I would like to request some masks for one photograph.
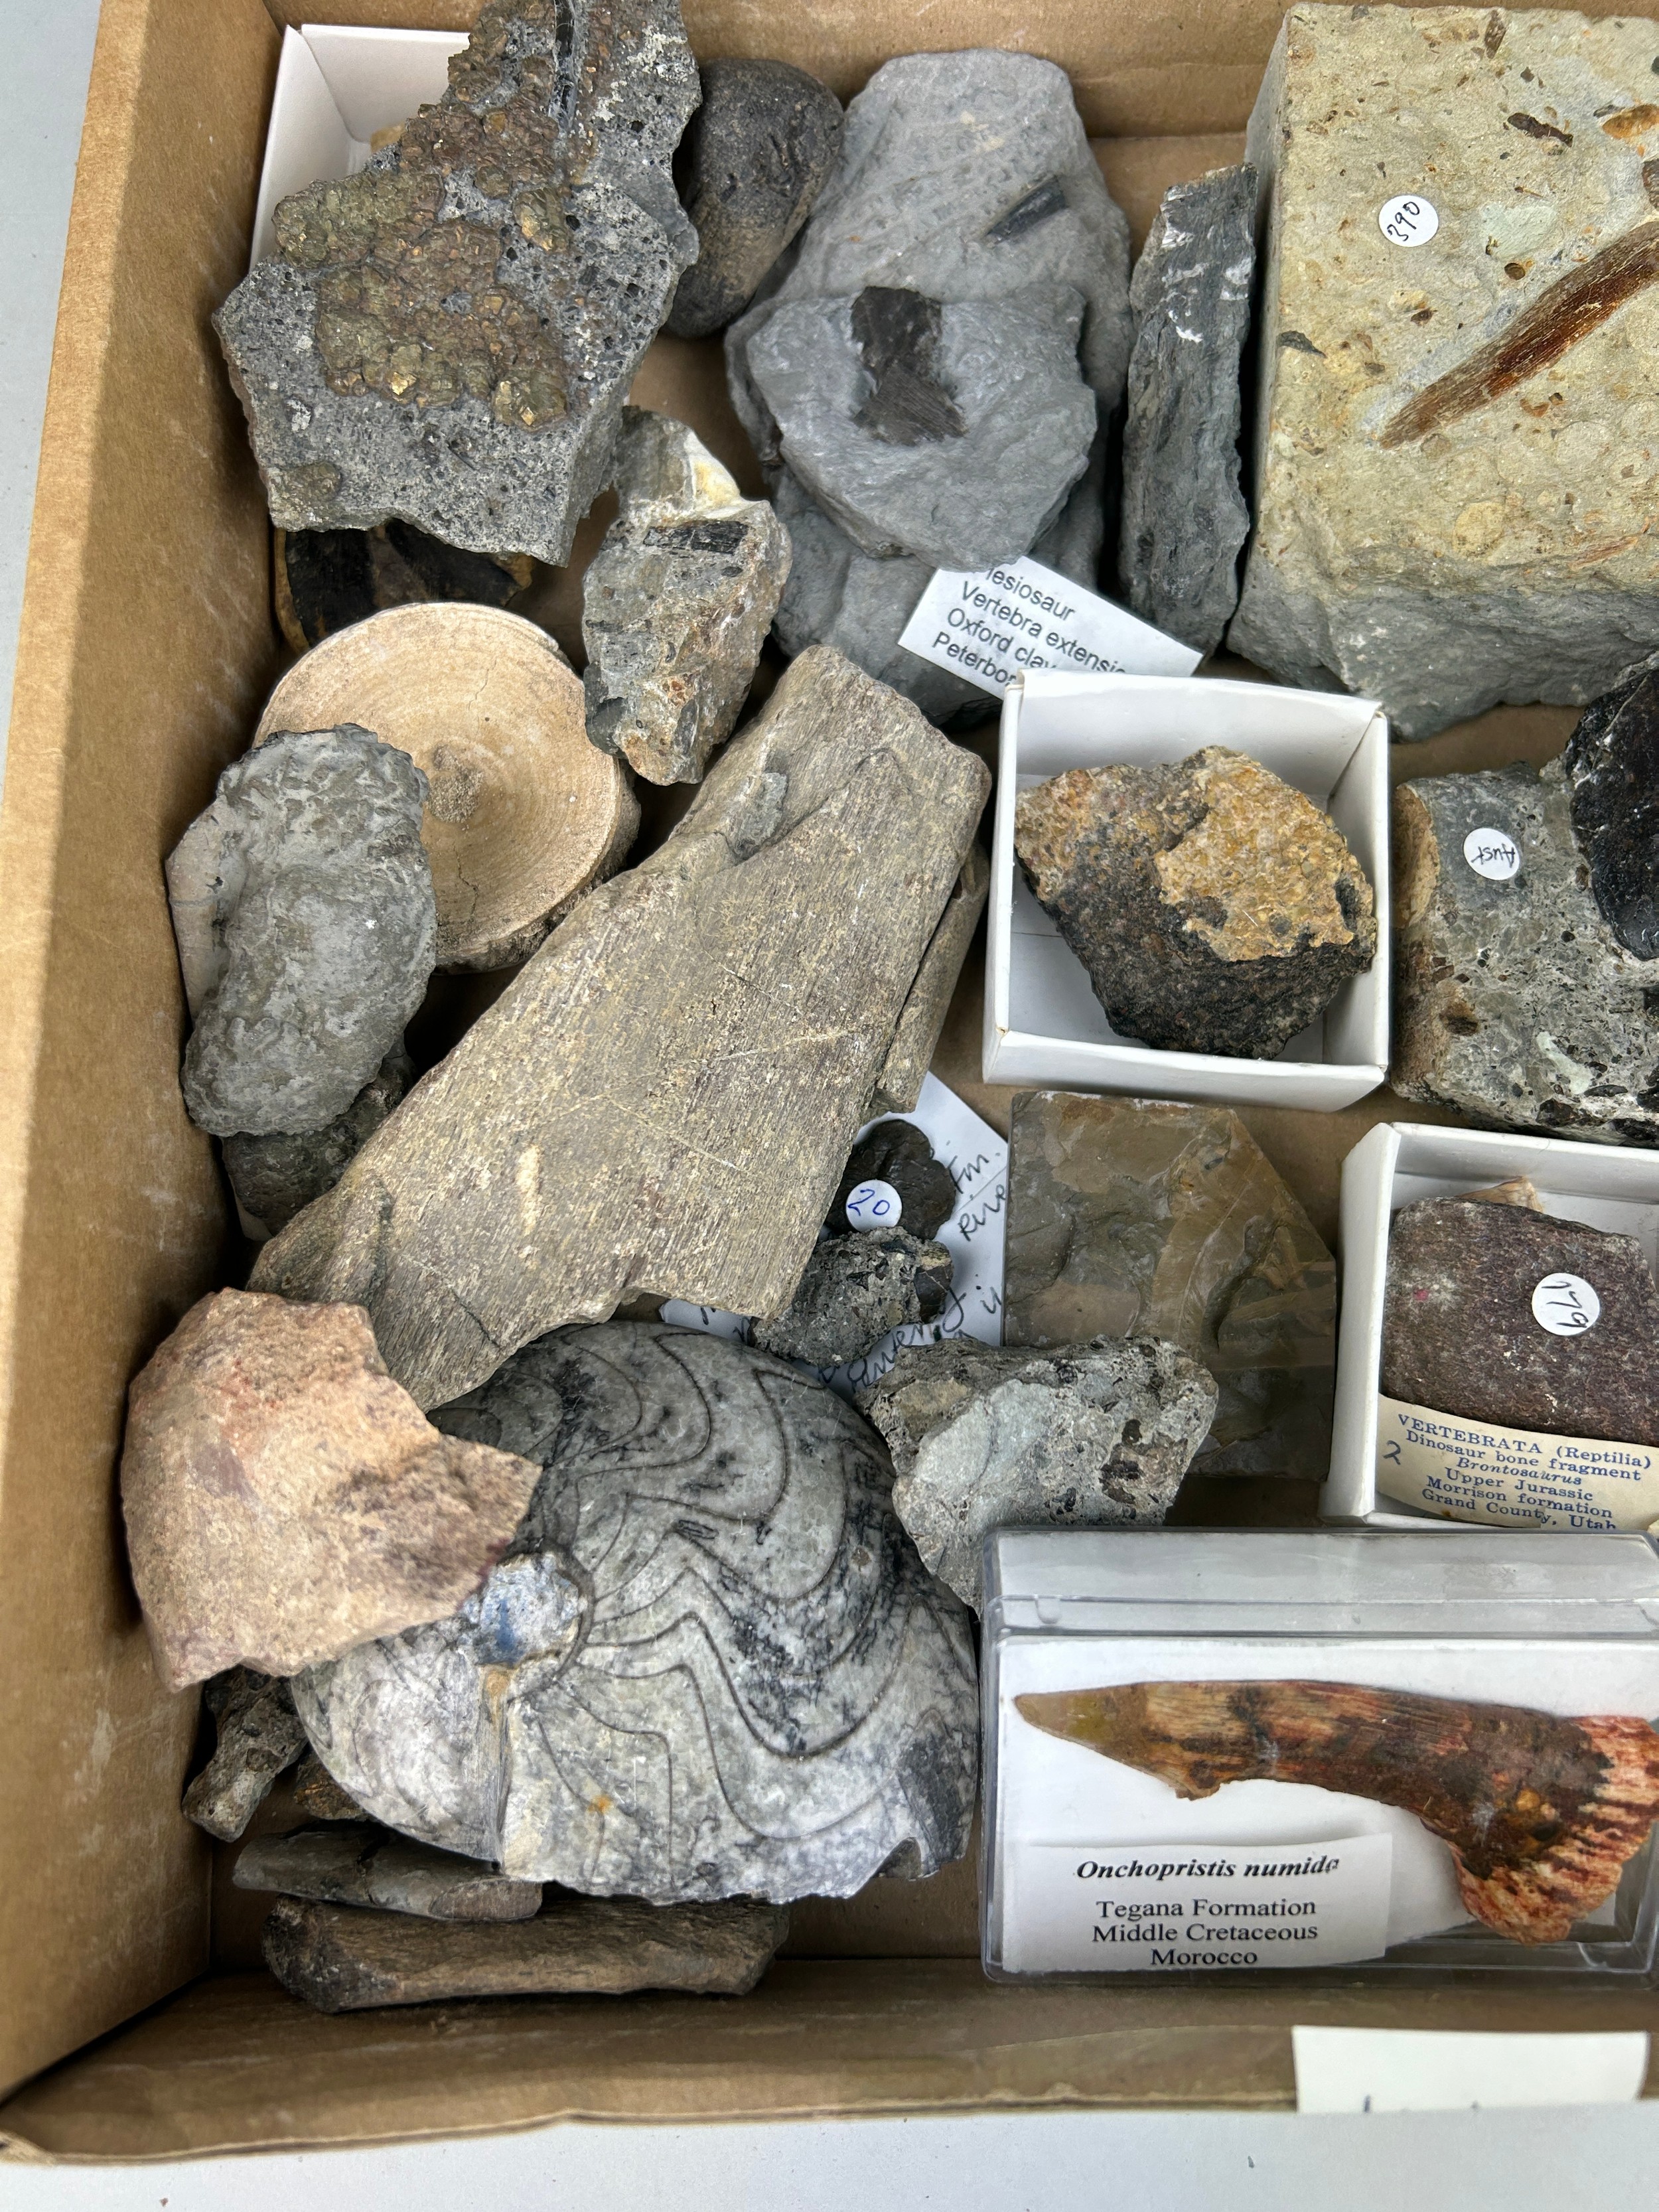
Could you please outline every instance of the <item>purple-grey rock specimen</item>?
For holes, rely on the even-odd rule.
[[[542,1460],[547,1472],[507,1553],[477,1594],[447,1620],[370,1644],[295,1678],[295,1700],[314,1746],[338,1780],[384,1825],[531,1880],[659,1902],[852,1894],[906,1845],[927,1874],[965,1850],[975,1791],[976,1681],[967,1622],[956,1600],[929,1577],[890,1510],[890,1468],[879,1440],[861,1417],[818,1381],[736,1341],[647,1322],[558,1331],[519,1353],[484,1388],[440,1413],[446,1431]]]
[[[255,1838],[237,1856],[233,1878],[235,1887],[453,1922],[516,1922],[533,1917],[544,1902],[541,1884],[516,1881],[480,1863],[392,1833],[369,1822],[311,1826]]]
[[[752,1341],[762,1350],[823,1370],[859,1360],[895,1328],[933,1319],[942,1310],[951,1285],[953,1261],[947,1249],[899,1227],[854,1231],[822,1241],[809,1261],[793,1302],[781,1317],[754,1322]]]
[[[1216,745],[1175,763],[1067,770],[1018,797],[1014,847],[1033,891],[1083,965],[1115,1030],[1160,1048],[1270,1059],[1319,1016],[1345,982],[1370,967],[1377,941],[1373,890],[1340,832],[1314,803],[1248,757]]]
[[[1204,654],[1214,651],[1238,602],[1238,557],[1249,532],[1249,514],[1240,488],[1241,364],[1249,323],[1257,186],[1256,172],[1246,164],[1176,185],[1165,193],[1130,282],[1135,338],[1129,364],[1123,448],[1121,572],[1130,606],[1141,618]]]
[[[677,0],[488,0],[465,49],[449,63],[449,88],[352,178],[313,184],[279,203],[272,220],[279,251],[259,262],[215,317],[277,525],[289,529],[366,528],[398,517],[458,547],[566,562],[575,526],[607,481],[623,399],[697,242],[672,186],[672,156],[700,92]]]
[[[842,105],[822,82],[802,70],[773,60],[716,58],[701,68],[702,103],[680,143],[674,167],[684,204],[698,235],[697,258],[680,277],[665,327],[675,335],[693,339],[714,335],[746,308],[764,276],[798,232],[838,160],[842,132]]]
[[[1644,1444],[1659,1443],[1659,1289],[1637,1240],[1516,1206],[1476,1197],[1431,1200],[1407,1205],[1395,1215],[1389,1237],[1381,1373],[1385,1395],[1456,1416],[1527,1429]]]
[[[294,1765],[307,1747],[305,1732],[295,1710],[287,1681],[239,1665],[213,1678],[204,1686],[204,1699],[217,1726],[213,1756],[185,1790],[182,1808],[187,1817],[217,1838],[228,1841],[240,1837],[278,1775]]]

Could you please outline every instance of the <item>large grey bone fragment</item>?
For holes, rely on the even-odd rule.
[[[1249,531],[1249,514],[1240,489],[1241,359],[1249,328],[1257,190],[1256,171],[1246,164],[1173,186],[1164,195],[1130,283],[1136,333],[1129,366],[1123,453],[1121,568],[1130,606],[1143,619],[1204,654],[1215,650],[1238,601],[1237,560]]]
[[[279,203],[273,218],[278,251],[260,261],[215,317],[277,525],[289,529],[368,528],[397,516],[453,546],[566,562],[575,526],[606,482],[623,402],[697,240],[673,193],[671,158],[700,90],[675,0],[489,0],[465,51],[449,62],[449,87],[355,177],[315,184]]]
[[[353,724],[325,730],[279,733],[226,769],[213,802],[191,824],[167,861],[168,895],[192,1027],[181,1074],[186,1105],[197,1124],[219,1135],[313,1133],[347,1114],[393,1048],[424,996],[435,957],[436,919],[431,869],[419,836],[427,781],[408,757]]]
[[[216,1838],[228,1841],[240,1837],[278,1775],[294,1765],[307,1747],[304,1729],[296,1714],[286,1681],[239,1665],[208,1682],[204,1698],[216,1723],[216,1742],[211,1759],[185,1789],[181,1807],[187,1817]]]
[[[879,1114],[909,1114],[915,1107],[945,1023],[969,945],[988,897],[990,863],[976,842],[969,849],[963,868],[926,953],[897,1024],[871,1102],[871,1111]]]
[[[780,61],[718,58],[705,64],[700,71],[702,100],[681,143],[676,167],[684,170],[683,197],[698,237],[698,259],[679,279],[665,328],[681,337],[707,337],[721,329],[748,306],[761,282],[795,235],[835,167],[841,148],[842,121],[840,102],[815,76]]]
[[[1106,189],[1061,68],[1027,54],[984,49],[904,57],[884,64],[848,107],[840,167],[814,207],[789,270],[726,333],[728,374],[734,405],[764,464],[776,464],[776,426],[750,380],[747,358],[750,343],[784,302],[852,296],[870,286],[911,289],[937,301],[994,301],[1034,284],[1071,286],[1086,300],[1080,348],[1083,373],[1106,416],[1121,398],[1130,343],[1128,224]]]
[[[1605,860],[1585,792],[1573,790],[1563,760],[1536,772],[1523,765],[1494,772],[1424,778],[1400,786],[1394,797],[1396,924],[1395,1050],[1389,1083],[1402,1097],[1461,1110],[1480,1124],[1588,1140],[1659,1145],[1659,967],[1624,944],[1597,904],[1595,854]],[[1469,860],[1471,851],[1488,871],[1519,862],[1511,874],[1480,873]],[[1583,846],[1574,833],[1575,802],[1587,827]]]
[[[865,1420],[812,1376],[734,1341],[651,1322],[556,1332],[518,1354],[487,1386],[441,1413],[445,1429],[543,1461],[547,1471],[506,1559],[451,1619],[361,1647],[295,1680],[295,1701],[313,1744],[349,1792],[385,1825],[532,1880],[656,1900],[852,1894],[903,1846],[927,1874],[965,1850],[975,1789],[975,1677],[966,1621],[956,1601],[927,1575],[891,1512],[887,1454]]]
[[[789,536],[767,501],[744,499],[736,483],[685,425],[644,410],[625,409],[617,482],[621,508],[584,576],[582,628],[588,659],[585,679],[588,738],[604,750],[623,755],[634,770],[654,783],[700,781],[715,747],[730,735],[746,696],[788,572]]]
[[[765,1317],[788,1305],[972,837],[990,779],[981,763],[934,732],[914,707],[822,647],[793,662],[757,720],[720,755],[683,820],[656,853],[591,894],[350,1164],[338,1183],[264,1249],[253,1279],[292,1298],[347,1298],[367,1307],[388,1365],[422,1404],[437,1404],[484,1380],[513,1351],[564,1322],[606,1317],[628,1294],[652,1292]]]
[[[1026,554],[1085,470],[1097,426],[1097,401],[1078,372],[1077,345],[1085,299],[1074,287],[1036,284],[994,300],[938,304],[916,294],[867,289],[856,297],[784,301],[748,343],[747,368],[778,428],[781,457],[805,490],[868,555],[913,554],[932,566],[972,572]],[[915,317],[876,318],[872,301],[911,301],[938,325],[922,336]]]
[[[894,1365],[857,1399],[889,1443],[896,1474],[893,1505],[927,1565],[970,1605],[979,1606],[983,1537],[996,1526],[1094,1528],[1160,1525],[1216,1412],[1217,1384],[1196,1358],[1162,1340],[1103,1338],[1051,1350],[998,1349],[960,1339],[902,1349]]]
[[[531,1917],[541,1908],[542,1886],[513,1879],[482,1864],[391,1833],[368,1822],[305,1828],[256,1838],[239,1853],[232,1876],[235,1887],[335,1904],[372,1908],[448,1922],[517,1922]]]
[[[325,2013],[478,1997],[519,1996],[617,1996],[650,1989],[742,1996],[755,1986],[788,1931],[787,1911],[746,1899],[657,1908],[634,1899],[559,1896],[533,1918],[508,1924],[459,1925],[286,1899],[279,1900],[266,1921],[263,1942],[265,1963],[289,1993]]]
[[[1653,32],[1638,18],[1590,21],[1563,9],[1440,10],[1432,39],[1411,10],[1297,6],[1286,15],[1251,122],[1247,155],[1269,180],[1253,480],[1256,525],[1228,646],[1291,684],[1346,689],[1382,702],[1398,737],[1419,738],[1501,702],[1587,702],[1659,646],[1659,538],[1653,531],[1652,453],[1659,427],[1649,366],[1659,348],[1659,230],[1653,226]]]

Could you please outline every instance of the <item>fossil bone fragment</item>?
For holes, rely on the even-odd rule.
[[[1207,1797],[1231,1781],[1267,1780],[1310,1785],[1406,1809],[1452,1849],[1462,1899],[1473,1916],[1498,1933],[1528,1946],[1565,1940],[1574,1924],[1612,1893],[1659,1812],[1659,1735],[1642,1720],[1618,1715],[1565,1718],[1534,1710],[1327,1681],[1139,1682],[1106,1688],[1018,1696],[1014,1703],[1031,1725],[1166,1782],[1182,1798]]]

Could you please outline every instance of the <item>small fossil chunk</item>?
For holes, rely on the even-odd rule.
[[[484,1864],[394,1834],[371,1822],[331,1824],[259,1837],[246,1845],[237,1857],[232,1879],[238,1888],[460,1923],[519,1922],[532,1917],[543,1905],[542,1885],[507,1877]]]
[[[1116,1031],[1161,1048],[1272,1059],[1322,1012],[1346,981],[1370,967],[1377,941],[1372,889],[1340,831],[1312,801],[1243,754],[1214,745],[1174,763],[1070,769],[1018,796],[1014,848],[1035,894],[1088,971],[1096,994]]]
[[[361,1822],[366,1818],[362,1808],[337,1783],[314,1752],[307,1748],[295,1772],[292,1787],[295,1808],[312,1822]]]
[[[346,1112],[318,1130],[301,1133],[237,1134],[222,1139],[224,1166],[238,1200],[251,1218],[272,1234],[336,1182],[349,1160],[398,1104],[415,1078],[413,1065],[400,1038]]]
[[[1406,1809],[1451,1848],[1463,1904],[1483,1924],[1523,1945],[1559,1942],[1616,1888],[1623,1867],[1645,1841],[1659,1807],[1659,1736],[1642,1720],[1617,1715],[1565,1718],[1534,1710],[1323,1681],[1142,1681],[1108,1688],[1020,1695],[1014,1703],[1031,1725],[1164,1781],[1182,1798],[1206,1798],[1230,1782],[1256,1780],[1304,1784]]]
[[[295,653],[304,653],[325,637],[393,605],[429,601],[461,601],[501,606],[532,581],[532,564],[526,556],[478,553],[455,548],[396,519],[373,530],[277,531],[274,533],[275,607],[283,636]]]
[[[898,1218],[915,1238],[933,1238],[954,1211],[957,1194],[955,1179],[949,1169],[935,1158],[926,1131],[912,1121],[889,1118],[869,1128],[851,1153],[824,1224],[833,1237],[848,1233],[847,1200],[860,1184],[876,1180],[887,1183],[898,1196],[902,1210]]]
[[[206,1683],[204,1700],[216,1725],[216,1748],[206,1766],[190,1782],[181,1804],[186,1816],[219,1840],[240,1838],[278,1775],[294,1765],[307,1747],[305,1732],[295,1709],[287,1682],[239,1664]]]
[[[751,1338],[759,1349],[817,1368],[834,1368],[860,1359],[894,1329],[932,1319],[942,1310],[950,1289],[954,1262],[946,1248],[900,1228],[852,1231],[821,1242],[809,1260],[791,1304],[780,1317],[755,1322]]]

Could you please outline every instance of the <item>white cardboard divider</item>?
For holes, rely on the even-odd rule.
[[[1419,1124],[1378,1124],[1347,1154],[1341,1170],[1339,1240],[1342,1288],[1331,1465],[1320,1504],[1327,1521],[1430,1534],[1467,1534],[1483,1524],[1443,1520],[1382,1495],[1376,1483],[1379,1385],[1389,1237],[1393,1213],[1407,1203],[1490,1187],[1516,1176],[1531,1179],[1547,1213],[1635,1237],[1659,1274],[1659,1152]]]
[[[284,31],[257,206],[250,265],[276,250],[270,216],[280,199],[316,180],[354,175],[367,164],[374,134],[405,120],[447,89],[448,59],[467,44],[465,33],[319,25]]]
[[[1383,1082],[1389,1056],[1389,946],[1388,723],[1375,703],[1339,695],[1223,680],[1035,672],[1012,687],[1003,703],[990,908],[983,1060],[987,1082],[1339,1110]],[[1013,855],[1016,793],[1072,767],[1176,762],[1209,744],[1225,744],[1255,759],[1323,807],[1354,850],[1375,891],[1378,951],[1370,972],[1346,983],[1324,1015],[1272,1060],[1159,1050],[1119,1038],[1109,1026],[1082,965],[1031,895]]]

